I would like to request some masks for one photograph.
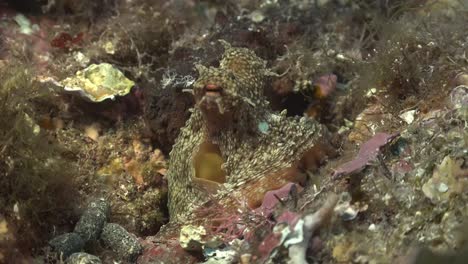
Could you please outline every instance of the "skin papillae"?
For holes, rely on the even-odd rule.
[[[170,161],[168,173],[169,193],[169,210],[171,222],[190,221],[195,209],[215,199],[227,208],[235,208],[239,206],[258,207],[267,191],[280,188],[288,182],[301,180],[300,173],[314,165],[325,156],[321,146],[328,141],[327,129],[314,120],[306,117],[286,117],[286,112],[276,113],[270,109],[269,104],[263,94],[265,78],[272,74],[266,66],[266,62],[255,55],[253,51],[243,48],[234,47],[222,40],[225,50],[219,68],[196,65],[199,77],[189,92],[193,93],[196,102],[190,118],[182,129],[170,154]]]

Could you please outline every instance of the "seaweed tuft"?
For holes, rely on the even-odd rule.
[[[7,222],[17,230],[15,237],[16,243],[15,248],[24,251],[41,244],[50,237],[50,230],[65,228],[69,223],[64,220],[73,215],[72,201],[79,197],[72,187],[72,179],[75,169],[72,161],[61,156],[65,149],[48,136],[35,122],[36,112],[34,105],[34,101],[47,96],[33,80],[33,73],[29,67],[15,61],[17,65],[0,68],[0,141],[0,201],[0,210]],[[31,254],[35,252],[27,252]]]
[[[466,16],[456,12],[450,16],[436,12],[426,14],[423,8],[413,12],[409,12],[399,18],[379,27],[381,32],[375,45],[364,62],[360,71],[360,87],[379,87],[384,93],[389,95],[390,102],[388,103],[389,109],[393,112],[420,104],[420,109],[423,110],[429,106],[433,107],[441,104],[451,88],[450,84],[455,75],[459,72],[467,69],[466,59],[463,59],[466,37],[464,26],[467,22]]]

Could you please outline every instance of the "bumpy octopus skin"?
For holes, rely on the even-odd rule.
[[[286,117],[286,112],[278,113],[273,112],[263,94],[265,76],[272,74],[266,67],[266,62],[255,55],[253,51],[243,48],[233,47],[223,40],[225,51],[218,68],[195,65],[200,74],[191,91],[194,95],[196,104],[188,121],[182,129],[170,154],[170,162],[168,171],[169,195],[169,210],[171,222],[187,221],[193,216],[194,210],[213,199],[228,208],[234,208],[242,204],[254,208],[260,205],[264,195],[267,191],[280,188],[286,183],[299,180],[300,171],[305,169],[323,156],[320,148],[328,139],[327,129],[314,120],[306,117]]]

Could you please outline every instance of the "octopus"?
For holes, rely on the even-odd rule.
[[[322,162],[326,155],[323,149],[330,137],[326,128],[313,119],[306,117],[287,117],[286,111],[278,112],[272,111],[263,92],[266,78],[274,73],[266,67],[266,62],[260,58],[252,51],[246,48],[234,47],[222,40],[225,51],[218,67],[206,67],[202,65],[195,65],[199,75],[189,92],[193,94],[196,104],[191,110],[191,115],[177,138],[170,155],[168,172],[169,198],[168,205],[171,222],[189,221],[196,210],[214,198],[227,208],[234,208],[238,206],[246,206],[253,209],[260,205],[266,192],[280,188],[290,182],[301,182],[304,178],[304,172]]]

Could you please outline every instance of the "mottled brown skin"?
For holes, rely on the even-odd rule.
[[[243,204],[253,208],[259,206],[266,191],[279,188],[291,181],[297,181],[301,171],[310,164],[315,164],[317,159],[323,159],[324,155],[311,155],[315,147],[327,141],[328,134],[325,128],[310,118],[286,117],[286,113],[273,113],[263,93],[265,76],[271,74],[266,67],[266,63],[251,51],[244,48],[234,48],[224,41],[225,52],[218,68],[196,65],[200,75],[193,88],[193,92],[196,103],[190,118],[182,129],[170,154],[170,163],[168,172],[169,192],[169,209],[171,221],[176,222],[188,220],[193,216],[193,210],[212,199],[218,199],[220,203],[232,209]],[[224,174],[219,177],[200,178],[196,169],[202,161],[204,149],[210,149],[212,156],[223,160],[221,168]],[[259,124],[266,125],[268,129],[260,129]]]

